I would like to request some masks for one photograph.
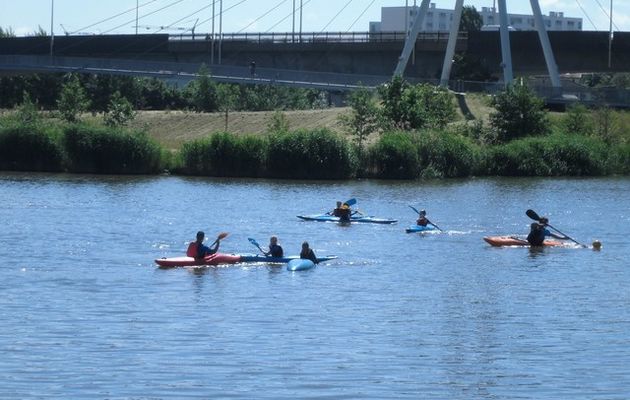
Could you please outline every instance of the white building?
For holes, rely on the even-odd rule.
[[[403,7],[381,7],[381,21],[370,22],[370,32],[406,32],[405,23],[410,29],[415,16],[419,9],[417,6]],[[436,8],[435,4],[431,3],[424,21],[422,31],[427,32],[449,32],[452,23],[454,10]],[[563,12],[550,12],[548,16],[543,16],[548,31],[581,31],[583,27],[583,18],[573,18],[565,17]],[[519,14],[508,14],[509,25],[515,30],[535,30],[535,24],[533,15]],[[483,7],[479,12],[483,19],[485,30],[493,30],[499,23],[498,11],[492,7]]]

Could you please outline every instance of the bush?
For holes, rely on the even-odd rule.
[[[259,177],[264,175],[266,157],[267,143],[265,138],[253,135],[240,137],[227,133],[216,133],[208,137],[184,144],[182,151],[183,172],[196,175],[238,177]]]
[[[303,130],[287,133],[279,132],[269,135],[268,168],[269,175],[276,178],[311,179],[342,179],[352,177],[356,172],[356,158],[353,150],[346,139],[326,129],[319,129],[315,130]]]
[[[489,173],[494,175],[511,176],[576,176],[601,175],[606,173],[608,164],[607,147],[598,140],[587,137],[556,134],[545,138],[528,138],[514,141],[510,143],[492,148],[489,153]]]
[[[377,176],[382,178],[393,179],[413,179],[418,177],[420,172],[420,160],[418,152],[417,135],[414,133],[396,131],[383,134],[379,140],[370,149],[370,160],[374,167]]]
[[[111,174],[138,174],[158,172],[162,168],[161,155],[161,148],[143,133],[83,124],[74,124],[66,127],[64,131],[63,143],[69,159],[69,170],[73,172]]]
[[[480,151],[478,147],[470,140],[460,135],[440,131],[423,134],[419,137],[418,150],[422,177],[430,178],[445,177],[465,177],[470,175],[479,171]]]
[[[23,124],[16,122],[4,122],[0,128],[0,169],[18,171],[40,171],[55,172],[63,170],[63,151],[59,141],[59,134],[54,127],[45,127],[41,124]]]
[[[548,127],[547,116],[543,109],[544,103],[530,89],[525,86],[509,86],[507,90],[495,96],[492,100],[491,104],[497,110],[490,115],[490,124],[495,130],[497,139],[499,143],[504,143],[514,139],[532,135],[540,135],[548,132],[547,125]]]

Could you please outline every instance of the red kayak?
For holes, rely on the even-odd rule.
[[[510,236],[493,236],[491,237],[484,237],[483,239],[492,246],[496,247],[513,246],[530,247],[529,241]],[[546,240],[542,243],[544,247],[548,247],[567,246],[567,242],[558,241]]]
[[[214,253],[216,254],[209,255],[204,258],[195,258],[186,256],[167,258],[156,259],[155,263],[162,267],[172,267],[195,266],[217,265],[222,264],[232,264],[240,262],[242,256],[238,255],[219,253]]]

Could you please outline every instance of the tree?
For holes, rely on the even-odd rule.
[[[569,107],[562,120],[562,124],[566,133],[571,134],[575,134],[586,135],[592,133],[593,128],[592,119],[590,118],[589,111],[583,104],[574,104]]]
[[[104,124],[111,127],[123,126],[134,119],[136,115],[136,113],[132,105],[125,97],[121,96],[120,92],[116,91],[112,96],[109,102],[108,110],[104,116]]]
[[[188,95],[192,103],[193,109],[198,112],[211,112],[216,111],[218,106],[217,91],[217,86],[211,78],[208,68],[203,63],[198,72],[198,78],[189,84],[187,88]]]
[[[504,91],[492,98],[491,105],[495,108],[496,112],[490,114],[490,124],[495,131],[498,142],[504,142],[530,135],[540,135],[548,132],[548,125],[547,116],[543,108],[544,104],[543,100],[537,97],[528,87],[522,85],[520,86],[510,86]]]
[[[290,127],[286,114],[281,111],[275,111],[268,122],[267,127],[267,132],[272,133],[284,133],[288,132]]]
[[[235,109],[239,99],[240,92],[238,86],[233,85],[229,84],[218,84],[217,87],[217,93],[219,100],[219,109],[225,113],[225,131],[228,132],[229,111]]]
[[[464,6],[462,12],[462,17],[460,25],[460,31],[467,32],[475,32],[480,31],[483,25],[483,19],[481,15],[474,6]]]
[[[395,76],[389,83],[379,86],[378,91],[382,99],[383,107],[382,113],[385,120],[392,124],[396,128],[402,129],[406,128],[404,117],[401,106],[403,93],[408,86],[408,83],[400,76]]]
[[[16,36],[15,33],[11,27],[5,28],[0,27],[0,38],[12,38]]]
[[[86,111],[89,108],[90,102],[87,97],[85,91],[80,82],[78,77],[74,74],[70,74],[67,78],[67,82],[63,85],[60,96],[57,102],[57,107],[62,119],[72,123],[77,122],[81,113]]]
[[[39,25],[38,24],[38,29],[31,34],[31,36],[40,37],[45,37],[49,36],[46,30]]]
[[[360,156],[363,152],[363,144],[366,138],[372,133],[378,130],[380,122],[379,113],[379,108],[372,92],[366,88],[361,88],[352,92],[348,99],[348,104],[352,109],[350,114],[340,116],[340,120],[349,132],[355,136],[359,151]]]

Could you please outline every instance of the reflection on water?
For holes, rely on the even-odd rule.
[[[311,182],[158,177],[120,177],[0,174],[0,256],[3,275],[0,288],[0,398],[293,398],[602,399],[630,397],[630,307],[628,255],[630,179],[541,180],[537,179],[481,179],[420,182],[355,181],[349,182]],[[222,231],[231,232],[220,248],[226,252],[252,253],[251,236],[262,243],[276,234],[287,254],[298,254],[301,242],[308,239],[317,254],[337,254],[340,258],[303,273],[290,273],[282,266],[260,264],[202,268],[156,269],[153,259],[183,254],[198,229],[210,236]],[[605,244],[601,252],[572,248],[492,248],[480,239],[485,235],[526,235],[530,221],[524,211],[530,208],[550,217],[556,226],[585,244],[598,237]],[[337,199],[358,198],[357,208],[366,213],[400,220],[397,225],[340,225],[300,221],[294,216],[329,211]],[[445,233],[407,234],[403,230],[417,218],[408,205],[424,208]]]

